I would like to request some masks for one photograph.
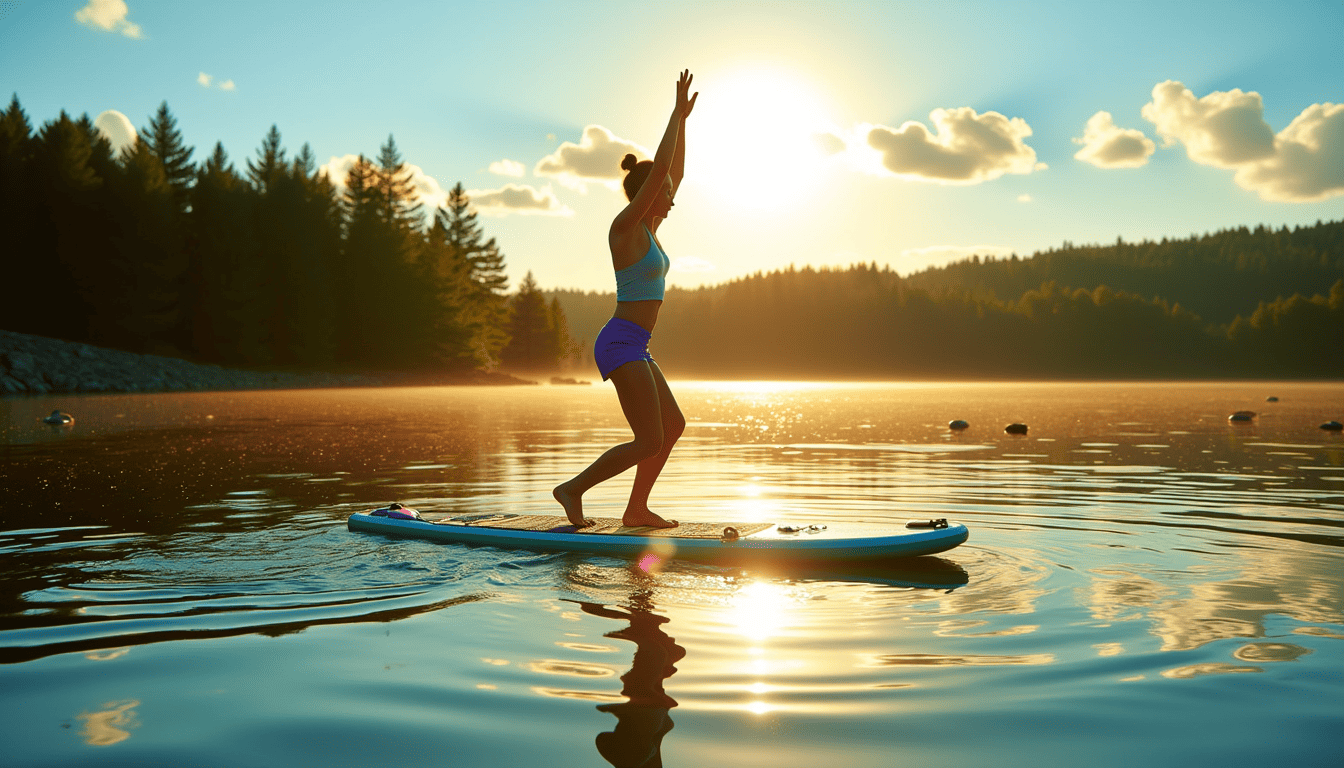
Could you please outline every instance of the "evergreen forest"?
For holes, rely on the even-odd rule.
[[[531,296],[508,294],[504,255],[483,231],[459,182],[442,208],[426,213],[417,202],[409,171],[390,136],[376,158],[359,157],[340,190],[321,172],[308,144],[291,157],[273,126],[242,170],[234,167],[221,144],[197,165],[165,102],[134,141],[118,155],[89,118],[62,114],[34,131],[16,96],[0,115],[0,226],[3,230],[6,301],[0,304],[0,329],[131,351],[167,355],[235,367],[308,369],[457,371],[496,368],[506,359],[523,369],[554,368],[567,339],[554,338],[537,347],[537,330],[522,326],[511,309],[521,299],[527,308],[521,319],[540,323],[543,337],[565,327],[556,304],[532,315]],[[531,345],[525,350],[509,349],[514,336]]]
[[[669,290],[650,348],[667,375],[680,377],[845,378],[1344,378],[1344,220],[1291,229],[1241,228],[1183,239],[1077,247],[1070,244],[1025,258],[972,259],[902,277],[887,268],[861,264],[842,269],[789,268],[694,290]],[[574,335],[585,350],[611,312],[612,294],[556,290]]]

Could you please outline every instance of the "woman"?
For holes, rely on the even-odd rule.
[[[663,299],[668,259],[655,235],[661,222],[668,215],[684,172],[684,127],[698,94],[690,95],[691,74],[683,70],[677,85],[676,104],[653,161],[636,162],[634,155],[627,155],[620,166],[628,172],[623,184],[629,204],[616,216],[609,230],[609,245],[617,280],[617,304],[613,316],[597,337],[594,356],[604,380],[612,380],[634,439],[609,449],[580,474],[556,487],[552,493],[576,528],[592,525],[583,515],[582,496],[588,489],[637,465],[636,478],[622,519],[625,526],[673,527],[678,524],[648,510],[648,496],[686,422],[662,373],[647,350]]]

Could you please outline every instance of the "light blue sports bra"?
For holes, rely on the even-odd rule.
[[[665,291],[665,278],[670,266],[670,260],[649,231],[649,248],[644,257],[634,264],[616,272],[618,302],[630,301],[663,300]]]

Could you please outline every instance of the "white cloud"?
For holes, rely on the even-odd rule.
[[[1156,145],[1139,130],[1121,128],[1115,125],[1112,114],[1100,110],[1087,121],[1083,138],[1074,138],[1073,142],[1084,146],[1073,157],[1105,169],[1142,167],[1156,150]]]
[[[510,183],[498,190],[468,190],[466,193],[472,205],[481,215],[499,217],[512,214],[531,215],[572,216],[574,211],[560,203],[549,186],[539,190],[531,186]]]
[[[491,163],[488,167],[488,172],[498,175],[513,177],[521,177],[525,175],[526,171],[525,167],[522,163],[505,158]]]
[[[115,32],[131,38],[139,39],[144,37],[140,26],[127,20],[128,8],[124,0],[89,0],[88,4],[75,13],[75,20],[86,26],[111,32]]]
[[[1190,158],[1201,164],[1224,168],[1233,168],[1240,164],[1269,157],[1274,151],[1274,133],[1263,117],[1263,105],[1260,95],[1254,92],[1244,93],[1238,89],[1226,92],[1215,92],[1198,99],[1181,82],[1167,81],[1154,87],[1152,94],[1153,100],[1142,108],[1143,117],[1153,123],[1168,147],[1179,141],[1185,145]]]
[[[208,88],[212,87],[214,80],[213,76],[203,72],[200,72],[195,80],[203,87]],[[220,90],[227,91],[236,91],[236,84],[230,79],[222,82],[217,86]]]
[[[126,147],[133,144],[137,141],[137,132],[131,121],[122,113],[116,110],[107,110],[100,114],[94,121],[94,125],[111,143],[114,153],[119,153]]]
[[[428,175],[419,167],[407,162],[403,167],[410,172],[416,201],[423,205],[425,214],[430,216],[435,209],[446,205],[448,194],[434,177]],[[331,157],[329,161],[318,169],[319,173],[326,173],[331,182],[341,191],[345,190],[346,178],[358,159],[357,155],[348,154],[340,157]]]
[[[1007,258],[1016,251],[1008,246],[983,244],[966,246],[948,245],[939,245],[913,249],[906,249],[901,252],[899,262],[892,265],[893,269],[901,275],[906,276],[933,267],[939,267],[951,263],[967,259],[977,255],[981,257]]]
[[[844,152],[847,146],[845,140],[835,133],[829,132],[814,133],[812,139],[817,149],[827,156],[831,156]]]
[[[1023,203],[1029,203],[1033,201],[1033,199],[1031,195],[1027,193],[1023,193],[1016,198],[1018,202]]]
[[[1037,161],[1035,151],[1024,143],[1025,138],[1032,135],[1032,130],[1022,118],[1008,118],[996,112],[977,114],[970,106],[951,109],[936,109],[929,115],[937,130],[933,135],[923,123],[908,121],[897,129],[880,126],[872,127],[867,134],[867,143],[880,153],[883,168],[888,172],[905,178],[951,184],[973,184],[995,179],[1007,173],[1026,174],[1046,167]]]
[[[1323,200],[1344,193],[1344,104],[1323,103],[1309,106],[1286,128],[1275,137],[1275,155],[1262,161],[1239,168],[1235,176],[1236,182],[1245,189],[1256,191],[1263,199],[1284,202],[1307,202]]]
[[[587,183],[599,183],[616,190],[624,174],[619,165],[626,154],[632,153],[641,158],[649,157],[649,153],[638,145],[616,137],[606,128],[596,125],[588,125],[584,130],[580,144],[565,142],[552,154],[541,159],[534,168],[534,173],[539,176],[556,178],[562,185],[583,192]]]
[[[1344,194],[1344,104],[1320,103],[1307,107],[1277,136],[1263,118],[1263,103],[1259,93],[1239,91],[1214,92],[1198,99],[1181,82],[1167,81],[1154,87],[1152,101],[1143,107],[1142,115],[1156,126],[1168,146],[1178,141],[1185,146],[1189,157],[1197,163],[1236,171],[1234,178],[1240,187],[1258,193],[1262,199],[1279,202],[1313,202]]]

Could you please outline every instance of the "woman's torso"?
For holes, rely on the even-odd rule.
[[[662,302],[664,279],[668,266],[667,257],[651,228],[642,225],[637,232],[624,242],[612,242],[612,259],[618,282],[618,300],[613,316],[639,325],[650,332],[654,329]],[[643,298],[655,295],[659,298]]]

